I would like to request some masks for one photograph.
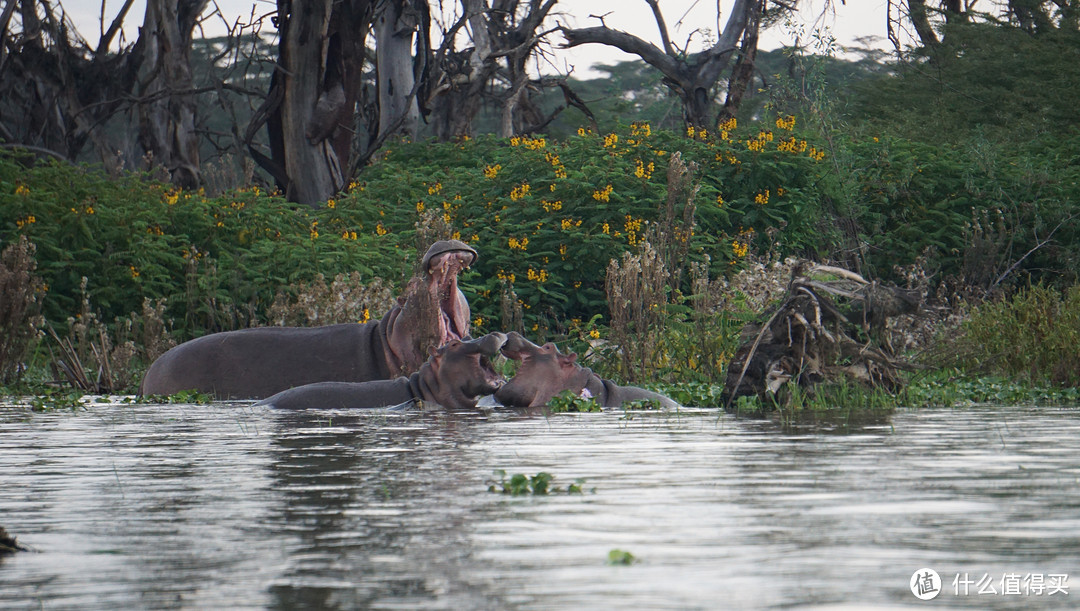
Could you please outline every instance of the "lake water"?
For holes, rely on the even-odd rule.
[[[844,429],[786,429],[771,421],[739,418],[713,410],[562,415],[335,412],[285,413],[239,403],[204,406],[100,404],[79,412],[33,413],[23,408],[0,407],[0,525],[34,551],[0,559],[0,609],[865,609],[880,608],[1063,609],[1080,607],[1080,409],[984,408],[899,411],[883,422]],[[559,493],[513,497],[488,490],[499,469],[510,475],[549,472]],[[917,599],[909,585],[914,572],[928,567],[940,574],[941,593],[930,603]],[[611,550],[629,551],[637,561],[629,565],[608,564]],[[581,495],[564,491],[583,477]]]

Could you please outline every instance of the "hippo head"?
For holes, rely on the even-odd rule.
[[[432,300],[438,304],[438,324],[440,337],[444,340],[439,345],[451,339],[460,339],[469,336],[470,310],[467,300],[458,288],[457,279],[459,273],[468,268],[475,262],[478,256],[475,250],[460,240],[442,240],[434,243],[427,251],[421,261],[420,274],[427,274],[427,289]]]
[[[570,390],[575,393],[581,392],[592,374],[590,370],[576,363],[576,353],[562,354],[552,342],[539,347],[515,332],[511,332],[502,348],[502,355],[521,362],[516,375],[495,393],[496,399],[504,405],[514,407],[536,407],[545,405],[552,397],[565,390]]]
[[[470,314],[469,304],[457,285],[457,275],[477,260],[477,252],[461,240],[442,240],[434,243],[424,254],[417,271],[407,285],[405,294],[399,297],[398,313],[390,322],[387,329],[391,368],[394,373],[408,373],[417,370],[427,356],[429,348],[441,346],[453,339],[461,339],[469,336]]]
[[[444,407],[453,408],[475,407],[480,396],[494,393],[505,383],[505,379],[494,370],[490,359],[499,353],[507,338],[503,333],[491,333],[480,338],[467,341],[454,338],[438,349],[431,349],[429,359],[419,371],[419,381],[425,388],[424,395],[431,398]]]

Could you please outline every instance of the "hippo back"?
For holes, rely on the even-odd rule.
[[[223,399],[261,399],[295,386],[324,381],[360,382],[392,378],[386,359],[380,322],[363,324],[351,323],[310,328],[288,327],[261,327],[213,334],[186,342],[169,350],[153,363],[144,378],[140,393],[164,395],[192,389]]]

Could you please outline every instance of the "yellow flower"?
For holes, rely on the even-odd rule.
[[[365,307],[362,313],[362,316],[359,322],[361,324],[365,324],[370,321],[371,317],[370,310]]]
[[[614,133],[610,133],[609,135],[605,136],[604,143],[604,148],[615,148],[618,142],[618,135]]]
[[[737,120],[734,116],[726,121],[717,125],[718,129],[725,131],[732,131],[736,129],[737,125]]]
[[[791,131],[794,129],[795,121],[795,117],[790,115],[789,114],[786,118],[782,117],[777,117],[775,124],[778,129],[782,129],[787,131]]]
[[[327,200],[327,207],[330,209],[335,209],[336,207],[336,201],[332,198]]]
[[[594,191],[593,198],[598,201],[606,202],[610,201],[610,196],[613,191],[613,188],[611,184],[609,184],[601,191]]]
[[[138,270],[134,267],[136,266],[130,265],[132,266],[129,266],[132,278],[136,278],[140,275]]]
[[[539,283],[543,283],[547,281],[548,275],[546,270],[541,269],[540,272],[536,272],[533,268],[530,267],[527,272],[527,277],[530,281],[534,281]]]
[[[436,184],[429,187],[428,190],[429,196],[440,192],[442,188],[441,182],[437,182]]]
[[[376,227],[376,234],[380,236],[386,235],[390,231],[385,228],[381,222],[379,222]]]
[[[174,190],[167,193],[165,197],[165,200],[168,205],[174,205],[178,202],[180,193]]]
[[[527,250],[528,242],[528,237],[524,237],[519,240],[513,236],[508,239],[508,245],[511,250],[515,249],[523,251]]]
[[[651,134],[651,128],[649,122],[632,122],[630,126],[631,130],[631,135],[637,137],[649,137]]]
[[[756,193],[754,202],[760,205],[764,205],[768,203],[770,195],[770,191],[768,189],[763,192]]]
[[[21,184],[16,187],[15,194],[21,196],[26,196],[30,194],[29,188]]]
[[[423,201],[418,201],[416,204],[416,209],[418,213],[422,213],[424,211],[425,205]]]
[[[530,185],[526,182],[517,187],[512,190],[510,196],[511,200],[516,201],[523,198],[529,194],[530,190]]]
[[[483,323],[484,319],[482,317],[478,316],[473,320],[473,325],[479,327],[483,325]]]
[[[490,179],[494,179],[498,173],[501,168],[501,164],[496,164],[494,165],[487,165],[483,171],[486,178]]]
[[[552,202],[545,200],[541,200],[541,205],[544,210],[549,213],[556,211],[562,210],[562,202],[563,201],[559,200]]]
[[[598,330],[594,329],[589,332],[589,334],[590,338],[595,339],[599,339],[600,337],[600,333]]]

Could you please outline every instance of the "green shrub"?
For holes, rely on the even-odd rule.
[[[24,235],[37,245],[38,274],[47,286],[42,310],[47,320],[58,325],[80,311],[80,288],[85,277],[89,300],[101,321],[110,321],[141,310],[144,300],[165,299],[177,329],[184,338],[261,321],[279,289],[317,276],[356,271],[370,278],[383,277],[399,282],[416,253],[366,233],[325,235],[327,210],[296,209],[282,198],[252,188],[209,198],[135,176],[113,179],[89,169],[56,163],[26,166],[26,161],[5,153],[0,156],[0,236],[5,244],[15,235]]]
[[[962,325],[956,338],[948,342],[943,352],[947,362],[968,371],[1020,380],[1035,384],[1048,383],[1064,387],[1080,387],[1080,285],[1074,285],[1063,293],[1043,285],[1037,285],[1021,291],[1011,298],[979,305]]]

